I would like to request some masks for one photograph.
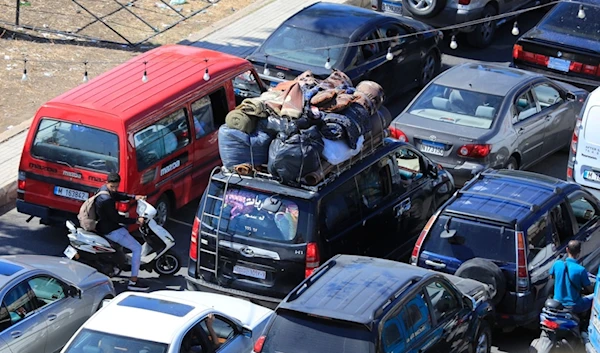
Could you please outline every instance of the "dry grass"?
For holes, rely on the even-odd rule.
[[[0,23],[0,60],[4,65],[0,70],[0,124],[0,132],[33,116],[37,108],[46,101],[82,83],[84,68],[83,62],[88,61],[88,76],[92,78],[144,51],[159,45],[179,42],[188,36],[249,5],[257,0],[222,0],[214,6],[203,0],[187,0],[186,4],[173,6],[186,16],[200,10],[198,14],[150,40],[133,50],[124,45],[111,45],[95,42],[76,40],[70,37],[47,33],[30,31],[12,31],[12,27]],[[74,33],[106,40],[125,43],[123,40],[80,8],[71,0],[28,0],[32,5],[21,7],[20,22],[24,26],[28,25]],[[182,18],[170,9],[155,6],[162,3],[156,0],[133,0],[128,8],[156,28],[164,28]],[[155,32],[124,9],[104,19],[132,42],[139,42]],[[105,15],[119,8],[115,0],[76,0],[98,16]],[[0,21],[14,23],[15,11],[15,0],[0,0]],[[21,82],[24,57],[27,61],[28,81]],[[119,0],[125,5],[126,0]]]

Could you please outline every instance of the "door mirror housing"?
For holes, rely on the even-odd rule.
[[[67,295],[70,297],[77,298],[81,299],[81,290],[75,286],[73,285],[72,285],[68,287],[67,291]]]
[[[427,167],[427,171],[430,176],[435,178],[436,176],[437,178],[438,174],[439,171],[437,166],[431,163],[428,163]]]
[[[466,307],[469,308],[472,312],[474,309],[474,303],[472,299],[466,296],[463,297],[463,302],[464,302]]]
[[[244,326],[243,328],[242,326],[241,332],[243,336],[248,338],[252,338],[252,330],[248,327]]]
[[[571,92],[567,92],[566,95],[566,99],[569,101],[574,101],[576,100],[576,96],[575,94]]]

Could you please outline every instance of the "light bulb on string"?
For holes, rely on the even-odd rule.
[[[450,46],[450,48],[454,50],[458,48],[458,44],[456,40],[456,39],[454,34],[451,39]]]
[[[511,34],[515,36],[518,36],[520,32],[519,30],[517,21],[515,21],[512,29]]]
[[[88,62],[86,62],[88,61],[84,62],[84,75],[82,80],[84,84],[85,83],[89,81],[89,79],[87,70],[87,66]]]
[[[147,62],[145,61],[143,62],[144,66],[144,70],[142,78],[142,82],[144,83],[148,82],[147,69],[146,71]]]
[[[24,59],[24,65],[23,74],[21,80],[23,82],[27,81],[28,80],[27,71],[27,59]]]
[[[325,65],[324,64],[325,69],[330,70],[332,67],[329,53],[329,49],[327,49],[328,55],[327,54],[327,59]]]
[[[577,16],[580,19],[584,19],[586,16],[583,6],[584,5],[580,5],[579,10]]]
[[[388,51],[386,55],[386,60],[390,61],[391,60],[392,60],[394,56],[393,55],[391,51],[391,46],[390,48],[389,46]]]
[[[207,66],[206,67],[205,72],[203,76],[203,78],[205,81],[209,81],[210,80],[210,76],[207,63],[208,63],[208,59],[205,58],[204,60]]]
[[[265,76],[270,76],[270,71],[268,67],[268,55],[265,55],[265,62],[264,66],[263,73]]]

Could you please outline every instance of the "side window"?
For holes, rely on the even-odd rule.
[[[39,276],[28,280],[28,283],[36,297],[38,302],[41,306],[49,304],[61,299],[65,298],[64,288],[62,284],[56,279],[48,276]]]
[[[551,231],[551,238],[555,244],[562,245],[569,241],[573,235],[573,230],[569,215],[569,214],[564,203],[561,203],[553,208],[550,212],[550,220],[552,228]]]
[[[11,318],[7,309],[5,305],[4,304],[0,304],[0,333],[1,333],[5,330],[11,326]]]
[[[546,213],[533,223],[527,230],[528,254],[528,263],[530,268],[533,268],[537,264],[544,261],[553,254],[552,243],[548,241],[548,229],[549,231],[548,222],[548,214]]]
[[[593,201],[591,201],[581,194],[577,193],[569,197],[569,201],[579,228],[583,227],[586,224],[591,220],[595,218],[598,213]]]
[[[250,70],[249,70],[235,77],[232,81],[236,101],[236,105],[240,105],[243,100],[247,98],[256,97],[260,96],[262,92],[261,87],[258,80],[254,73]]]
[[[392,38],[403,35],[406,35],[407,33],[406,29],[394,24],[387,24],[378,29],[380,38]],[[405,42],[407,38],[395,38],[384,44],[393,48]]]
[[[407,148],[400,148],[395,154],[397,167],[402,180],[409,181],[415,180],[419,179],[423,177],[425,173],[425,168],[424,163],[422,159],[418,154]]]
[[[354,222],[361,219],[361,208],[360,203],[361,201],[355,180],[351,179],[339,187],[335,189],[325,197],[321,203],[322,207],[321,216],[324,222],[325,227],[329,233],[334,233],[347,228],[348,222]]]
[[[200,138],[207,135],[215,130],[214,118],[210,98],[208,97],[203,97],[193,103],[192,104],[192,111],[195,134],[196,139]]]
[[[222,345],[235,338],[237,333],[235,327],[231,324],[220,317],[209,314],[209,317],[203,319],[200,323],[210,342],[216,350]]]
[[[26,280],[8,291],[3,300],[2,305],[7,309],[10,319],[11,325],[13,325],[25,318],[34,313],[38,306],[36,297]]]
[[[189,130],[186,113],[186,109],[181,109],[134,134],[134,145],[136,149],[136,157],[139,171],[143,170],[160,160],[168,156],[183,147],[189,144]]]
[[[206,333],[202,323],[197,323],[186,333],[182,340],[182,341],[179,353],[202,352],[211,352],[210,346],[208,346],[211,342]]]
[[[429,310],[423,293],[421,292],[406,303],[384,323],[382,335],[382,340],[384,352],[389,353],[397,353],[404,352],[411,344],[427,334],[431,327],[431,321],[429,315]]]
[[[360,47],[364,60],[367,61],[379,54],[381,50],[380,43],[374,42],[373,43],[365,44]],[[362,41],[374,41],[380,39],[376,31],[373,31],[367,36]]]
[[[534,87],[533,90],[534,91],[541,109],[543,111],[550,108],[556,104],[562,104],[563,100],[559,91],[547,83],[542,83],[544,84],[539,84]]]
[[[362,201],[365,206],[369,208],[375,208],[386,196],[390,194],[391,185],[390,182],[390,170],[383,160],[378,163],[373,165],[362,172],[357,177],[357,181],[359,193],[362,197]]]
[[[450,289],[440,282],[434,281],[426,286],[426,291],[430,300],[437,323],[449,316],[460,308],[460,303]]]
[[[530,90],[519,96],[515,102],[515,106],[517,118],[517,122],[522,121],[538,113],[538,109],[536,103]]]
[[[224,88],[220,88],[220,89],[210,94],[209,96],[211,103],[213,113],[214,125],[216,129],[225,123],[225,117],[229,111],[227,98],[226,93]]]

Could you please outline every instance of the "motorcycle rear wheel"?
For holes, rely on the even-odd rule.
[[[169,276],[173,275],[178,272],[181,267],[181,261],[177,254],[169,250],[164,254],[155,260],[154,265],[154,270],[161,276]]]

